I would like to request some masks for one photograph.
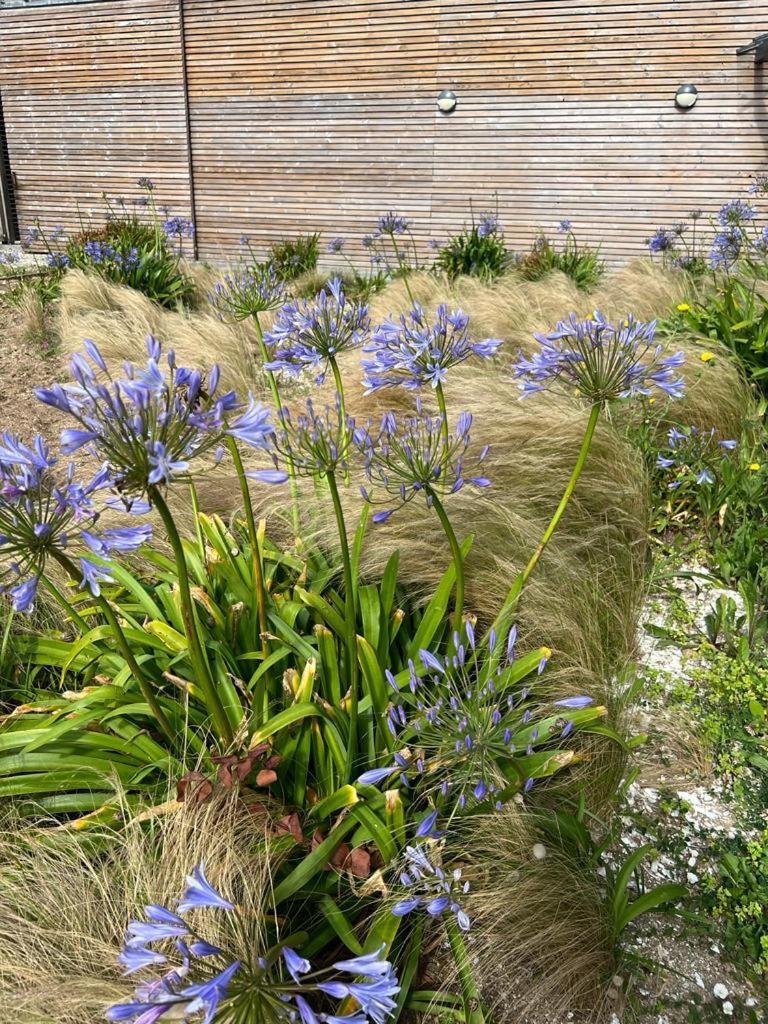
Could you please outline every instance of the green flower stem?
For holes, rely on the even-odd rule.
[[[451,950],[458,973],[464,1006],[464,1016],[465,1024],[485,1024],[486,1019],[481,1004],[481,995],[474,977],[464,939],[453,914],[447,914],[446,919],[446,930]]]
[[[394,232],[389,232],[390,236],[398,263],[401,274],[411,305],[415,306],[415,301],[408,279],[407,268],[399,249],[395,237]]]
[[[162,730],[170,741],[175,744],[176,737],[172,727],[155,696],[153,687],[136,660],[123,630],[111,606],[102,595],[93,595],[112,631],[120,651],[137,682],[144,698]],[[52,549],[51,553],[56,560],[75,581],[81,583],[83,578],[82,574],[74,563],[62,552]]]
[[[44,573],[41,577],[41,581],[46,588],[67,613],[83,635],[88,631],[89,627],[87,622],[79,613],[75,607]]]
[[[262,562],[262,557],[248,483],[240,453],[234,438],[228,436],[227,443],[238,476],[241,492],[252,555],[253,575],[259,623],[262,656],[265,660],[269,654],[267,609],[266,604],[266,592]]]
[[[427,491],[431,499],[449,543],[454,563],[456,577],[455,592],[455,602],[453,622],[453,630],[460,632],[461,628],[464,603],[465,584],[462,553],[459,543],[444,507],[433,488],[429,487]]]
[[[358,672],[356,626],[356,613],[354,583],[350,553],[343,511],[335,475],[331,472],[326,474],[337,524],[343,563],[345,591],[345,642],[348,665],[350,702],[349,719],[350,724],[346,763],[347,781],[352,780],[357,753],[358,685]]]
[[[347,420],[345,396],[342,376],[335,357],[330,357],[329,362],[332,370],[340,404],[340,413],[344,431],[345,445],[348,449],[350,443],[349,430],[347,424]],[[345,472],[345,483],[349,484],[349,468]]]
[[[442,418],[441,432],[443,441],[444,448],[447,454],[449,443],[447,408],[442,383],[438,382],[436,386],[435,391],[439,408]]]
[[[522,573],[521,586],[525,584],[538,562],[560,521],[571,498],[588,456],[595,430],[602,408],[601,403],[595,403],[591,409],[589,419],[576,462],[559,504],[538,545]]]
[[[233,737],[231,726],[216,689],[207,659],[200,640],[189,580],[183,545],[172,515],[165,501],[155,485],[149,488],[150,501],[157,508],[166,530],[176,562],[181,602],[181,608],[195,680],[203,693],[205,702],[219,736],[226,743],[230,743]]]
[[[278,420],[283,428],[286,429],[286,420],[283,409],[283,405],[278,386],[276,377],[273,371],[264,369],[264,364],[270,360],[258,312],[254,312],[253,317],[256,328],[259,347],[262,363],[262,368],[267,377]],[[292,520],[295,533],[298,537],[300,522],[298,492],[295,467],[289,451],[286,457],[286,461],[290,478],[290,484],[292,504]]]

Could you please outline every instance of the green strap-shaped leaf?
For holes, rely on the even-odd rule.
[[[345,837],[356,825],[356,819],[349,815],[333,829],[328,835],[311,853],[307,854],[298,866],[275,887],[273,897],[276,906],[296,893],[311,881],[316,874],[323,870]]]
[[[325,918],[344,945],[356,956],[362,955],[363,950],[362,945],[355,934],[351,923],[334,899],[325,894],[319,901],[319,907]]]

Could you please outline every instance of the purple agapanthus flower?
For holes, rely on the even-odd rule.
[[[657,388],[672,398],[682,397],[684,382],[678,371],[684,360],[683,352],[665,353],[663,346],[654,343],[655,322],[640,322],[629,316],[616,325],[609,323],[598,310],[591,319],[579,320],[573,312],[567,321],[560,322],[552,333],[534,335],[541,347],[530,358],[520,354],[513,368],[524,396],[546,390],[562,391],[570,395],[575,391],[591,403],[604,404],[612,400],[650,394]]]
[[[591,706],[591,699],[580,696],[564,699],[549,707],[535,700],[535,681],[552,653],[546,648],[520,656],[516,654],[517,628],[510,628],[503,649],[493,629],[479,645],[471,622],[465,621],[462,632],[453,633],[451,653],[441,658],[425,649],[400,677],[386,676],[394,693],[387,714],[387,728],[400,745],[388,765],[364,773],[357,781],[359,785],[401,785],[409,790],[412,800],[428,802],[433,810],[420,821],[421,834],[438,835],[440,822],[458,813],[499,809],[517,792],[530,790],[529,780],[538,774],[534,764],[543,764],[546,759],[535,756],[547,750],[556,761],[555,746],[576,729],[602,716],[605,709]]]
[[[137,180],[137,186],[141,189],[148,191],[152,191],[156,188],[153,182],[149,177],[143,176]]]
[[[501,226],[497,215],[492,212],[487,212],[480,215],[477,225],[477,235],[482,238],[501,233]]]
[[[409,229],[410,223],[407,219],[390,211],[379,217],[378,224],[378,230],[379,234],[398,235],[404,234]]]
[[[729,459],[731,454],[738,446],[738,441],[731,439],[719,439],[715,429],[705,430],[692,426],[685,426],[680,428],[674,427],[668,431],[666,446],[657,456],[656,467],[666,472],[671,478],[668,484],[669,489],[676,490],[686,485],[713,485],[721,475],[723,463]]]
[[[252,401],[246,412],[233,391],[219,392],[219,368],[215,366],[207,373],[177,365],[172,349],[162,361],[162,347],[153,336],[147,338],[147,362],[143,367],[125,363],[122,376],[110,377],[101,353],[92,342],[85,342],[85,355],[75,353],[70,364],[75,383],[36,390],[38,399],[73,418],[79,426],[65,430],[62,436],[63,449],[70,454],[82,448],[109,466],[113,479],[120,482],[122,496],[139,498],[153,486],[166,486],[188,471],[191,461],[219,446],[228,434],[254,447],[269,447],[272,429],[267,411]]]
[[[400,386],[410,389],[418,389],[425,386],[436,387],[446,381],[448,370],[474,355],[486,359],[493,356],[501,343],[500,339],[488,338],[476,341],[471,338],[468,315],[460,309],[451,312],[444,303],[438,306],[434,320],[430,321],[420,305],[415,304],[408,314],[401,315],[398,321],[386,320],[373,333],[369,342],[363,346],[363,351],[369,358],[363,360],[366,387],[370,393],[385,387]]]
[[[334,237],[327,243],[326,251],[330,254],[337,254],[342,253],[345,243],[345,239],[341,237]]]
[[[170,239],[193,238],[195,233],[194,223],[190,220],[186,218],[178,216],[166,218],[162,225],[162,229],[165,235]]]
[[[558,232],[563,233],[569,233],[572,229],[572,224],[571,220],[566,218],[559,221],[557,228]]]
[[[459,898],[469,892],[469,882],[461,882],[462,872],[458,867],[448,875],[436,860],[435,850],[424,845],[406,846],[399,875],[399,881],[405,892],[392,908],[392,913],[400,918],[421,909],[434,918],[438,918],[447,912],[455,915],[456,921],[462,931],[469,931],[471,926],[469,915],[462,907]]]
[[[46,258],[47,265],[53,269],[66,269],[71,263],[70,257],[64,253],[49,253]]]
[[[740,226],[745,222],[754,220],[757,216],[757,209],[750,203],[742,199],[734,199],[722,205],[718,212],[717,218],[719,223],[724,227]]]
[[[483,447],[477,455],[470,451],[472,415],[464,412],[459,416],[455,431],[445,433],[441,416],[431,416],[423,411],[421,401],[417,399],[417,413],[399,422],[393,413],[384,414],[378,432],[361,427],[354,431],[353,439],[362,456],[367,483],[376,488],[381,487],[389,496],[384,502],[388,507],[374,513],[373,522],[385,522],[398,506],[405,505],[421,494],[430,506],[435,491],[455,493],[467,485],[485,489],[491,483],[484,470],[484,463],[489,451],[488,446]],[[377,497],[366,485],[362,490],[365,500],[378,503]]]
[[[108,466],[103,465],[89,481],[77,481],[75,467],[71,463],[59,476],[56,459],[40,435],[28,447],[16,435],[6,432],[0,438],[0,557],[4,566],[0,581],[0,591],[9,595],[16,611],[29,612],[33,608],[39,580],[50,558],[60,562],[65,559],[74,570],[79,568],[83,585],[98,597],[101,583],[110,580],[109,569],[92,560],[92,555],[107,559],[113,552],[135,551],[151,538],[151,525],[102,529],[99,524],[104,507],[103,495],[115,481]]]
[[[204,908],[213,908],[225,910],[233,910],[235,906],[225,899],[212,887],[205,874],[204,866],[202,863],[193,869],[192,873],[186,878],[186,888],[182,897],[178,904],[178,913],[185,913],[190,910]]]
[[[286,285],[278,276],[274,266],[270,263],[256,265],[225,276],[222,281],[218,282],[208,297],[212,307],[221,318],[230,317],[236,320],[243,320],[266,311],[277,309],[286,299]]]
[[[118,959],[127,974],[168,963],[172,957],[178,963],[156,978],[138,983],[131,1001],[114,1004],[106,1011],[107,1020],[151,1024],[161,1020],[194,1021],[209,1024],[215,1019],[261,1020],[265,1015],[278,1024],[296,1024],[298,1019],[309,1024],[384,1024],[395,1009],[400,987],[391,963],[382,958],[383,947],[315,970],[303,955],[287,945],[277,945],[258,956],[250,947],[242,959],[199,936],[200,928],[179,915],[203,908],[235,917],[230,933],[235,936],[247,934],[242,912],[212,888],[200,865],[191,875],[178,913],[156,903],[145,907],[147,920],[129,922],[123,949]],[[326,1012],[334,1001],[353,999],[360,1010],[342,1017]]]
[[[647,242],[649,250],[652,254],[667,252],[675,248],[675,235],[666,228],[661,227],[656,229],[654,233]]]
[[[713,269],[728,271],[739,259],[745,246],[746,238],[743,230],[738,224],[734,223],[717,232],[713,239],[709,257],[710,264]]]
[[[286,466],[291,465],[296,475],[312,478],[326,477],[330,474],[345,473],[349,470],[349,458],[354,421],[342,413],[340,398],[337,394],[334,406],[327,405],[321,412],[316,409],[311,399],[306,402],[305,412],[294,418],[288,409],[284,409],[282,422],[274,432],[271,452],[273,468],[247,471],[246,476],[264,483],[283,484],[290,478]]]
[[[265,364],[265,369],[297,375],[306,370],[313,372],[317,383],[323,382],[328,369],[342,352],[359,347],[369,332],[370,323],[367,305],[348,300],[339,277],[335,277],[311,300],[295,300],[283,306],[278,314],[270,331],[265,334],[265,341],[272,354],[272,359]]]

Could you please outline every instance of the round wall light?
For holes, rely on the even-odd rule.
[[[455,93],[450,90],[442,90],[437,97],[437,106],[439,111],[444,114],[449,114],[453,112],[457,105],[457,98]]]
[[[693,84],[683,84],[678,89],[675,96],[675,103],[678,109],[685,110],[691,109],[696,104],[698,97],[698,90]]]

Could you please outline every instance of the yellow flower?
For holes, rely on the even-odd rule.
[[[655,403],[656,399],[654,397],[650,397],[648,400],[648,404],[651,404]]]
[[[759,471],[761,468],[761,464],[759,463],[754,462],[749,464],[747,468],[751,471],[756,472],[754,471]]]
[[[714,359],[715,357],[714,353],[710,351],[706,351],[701,354],[700,359],[705,363],[710,361]]]
[[[677,306],[677,310],[680,312],[688,312],[691,308],[689,304],[685,303],[682,303]]]

